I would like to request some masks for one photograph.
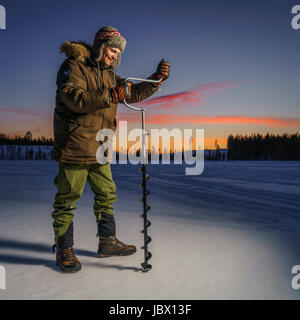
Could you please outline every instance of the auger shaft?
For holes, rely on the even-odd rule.
[[[140,232],[144,234],[144,246],[140,249],[144,249],[144,261],[141,265],[143,269],[141,271],[145,272],[149,271],[152,267],[147,261],[153,256],[149,250],[148,252],[148,245],[152,240],[150,236],[148,236],[148,227],[152,224],[148,219],[147,214],[150,208],[147,203],[147,196],[151,193],[147,189],[147,181],[151,178],[146,172],[146,165],[147,161],[146,152],[146,138],[147,134],[145,128],[145,110],[143,109],[141,110],[142,114],[142,166],[139,171],[142,172],[142,179],[143,197],[141,200],[143,203],[143,213],[141,216],[143,219],[144,229]]]
[[[143,271],[149,271],[152,267],[148,262],[152,255],[148,249],[148,245],[151,241],[151,237],[148,236],[148,228],[151,224],[151,223],[147,218],[147,213],[150,209],[150,208],[147,204],[147,196],[149,192],[146,187],[146,182],[149,176],[146,173],[146,165],[144,164],[140,169],[142,173],[143,177],[143,181],[142,185],[143,189],[143,196],[142,200],[143,204],[143,214],[140,216],[143,217],[143,221],[144,229],[141,231],[144,235],[144,246],[141,248],[144,249],[144,262],[141,264],[143,268]]]
[[[148,263],[152,256],[151,252],[148,249],[148,245],[152,240],[148,233],[147,229],[152,225],[148,218],[147,212],[151,209],[147,202],[147,196],[151,193],[147,189],[147,181],[151,178],[146,172],[146,165],[148,161],[146,154],[146,140],[147,134],[145,128],[145,109],[143,108],[135,107],[130,105],[124,100],[124,104],[129,108],[137,111],[141,111],[142,115],[142,157],[142,165],[139,170],[142,174],[142,182],[140,185],[143,189],[143,197],[140,202],[143,202],[143,214],[140,216],[143,218],[143,222],[144,228],[141,232],[144,236],[144,246],[140,248],[144,250],[144,261],[141,265],[143,270],[141,271],[146,272],[152,269],[152,265]],[[124,81],[135,80],[149,82],[157,83],[161,81],[161,80],[158,81],[145,79],[135,78],[128,78]]]

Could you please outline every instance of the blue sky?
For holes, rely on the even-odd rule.
[[[7,15],[7,30],[0,30],[0,46],[1,50],[0,69],[0,109],[6,110],[6,122],[0,122],[0,131],[14,132],[20,126],[22,119],[7,114],[16,108],[52,112],[55,105],[56,73],[65,56],[59,54],[59,47],[65,40],[83,40],[91,43],[97,30],[104,25],[111,25],[117,27],[128,42],[122,57],[122,64],[117,71],[123,77],[131,76],[146,77],[153,73],[161,57],[171,62],[171,75],[161,91],[156,96],[170,95],[193,89],[208,83],[235,83],[234,87],[214,92],[209,92],[201,105],[194,107],[187,105],[181,113],[201,115],[211,117],[220,115],[254,117],[277,117],[300,118],[299,105],[300,99],[299,78],[300,29],[296,31],[291,27],[292,7],[300,1],[277,0],[251,1],[246,0],[208,1],[142,1],[102,1],[88,0],[84,1],[70,0],[53,1],[43,0],[0,0],[0,4],[5,6]],[[229,133],[248,132],[292,132],[299,131],[299,126],[276,127],[245,125],[244,123],[231,125],[227,123],[203,124],[211,136],[225,136]],[[28,127],[30,123],[29,116],[23,119]]]

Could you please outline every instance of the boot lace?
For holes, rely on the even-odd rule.
[[[122,248],[126,248],[129,246],[119,240],[115,237],[113,239],[113,244],[114,244]]]
[[[74,249],[73,247],[69,247],[64,249],[63,250],[63,254],[66,262],[74,263],[76,258],[75,256]]]

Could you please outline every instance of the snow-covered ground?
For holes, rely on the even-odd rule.
[[[134,256],[99,259],[95,255],[97,247],[96,225],[93,213],[93,195],[88,184],[75,212],[75,245],[77,254],[83,266],[82,270],[75,274],[63,274],[55,266],[55,255],[50,251],[53,241],[52,220],[51,216],[53,199],[56,191],[53,180],[57,172],[57,164],[52,161],[0,161],[0,264],[6,268],[6,290],[0,290],[0,299],[280,299],[300,299],[300,291],[291,288],[292,266],[300,264],[300,162],[205,162],[204,174],[197,176],[184,176],[184,165],[153,165],[148,167],[151,177],[149,203],[152,209],[148,214],[152,224],[148,231],[153,240],[149,247],[153,257],[150,261],[154,268],[146,274],[137,270],[143,260],[143,251],[139,250]],[[120,240],[142,246],[142,219],[138,216],[141,212],[141,190],[138,185],[141,179],[136,165],[113,165],[112,170],[118,190],[118,201],[115,206],[118,236]]]

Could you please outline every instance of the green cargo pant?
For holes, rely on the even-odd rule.
[[[55,197],[55,201],[53,205],[54,211],[51,213],[54,220],[53,225],[55,237],[55,243],[58,244],[58,238],[66,233],[74,217],[73,210],[77,208],[76,201],[80,199],[87,180],[94,194],[94,213],[99,227],[103,215],[104,216],[111,218],[109,224],[114,223],[114,213],[112,203],[116,202],[117,198],[116,193],[116,186],[113,180],[109,163],[102,165],[98,164],[82,165],[59,163],[59,171],[54,180],[54,183],[58,190]]]

